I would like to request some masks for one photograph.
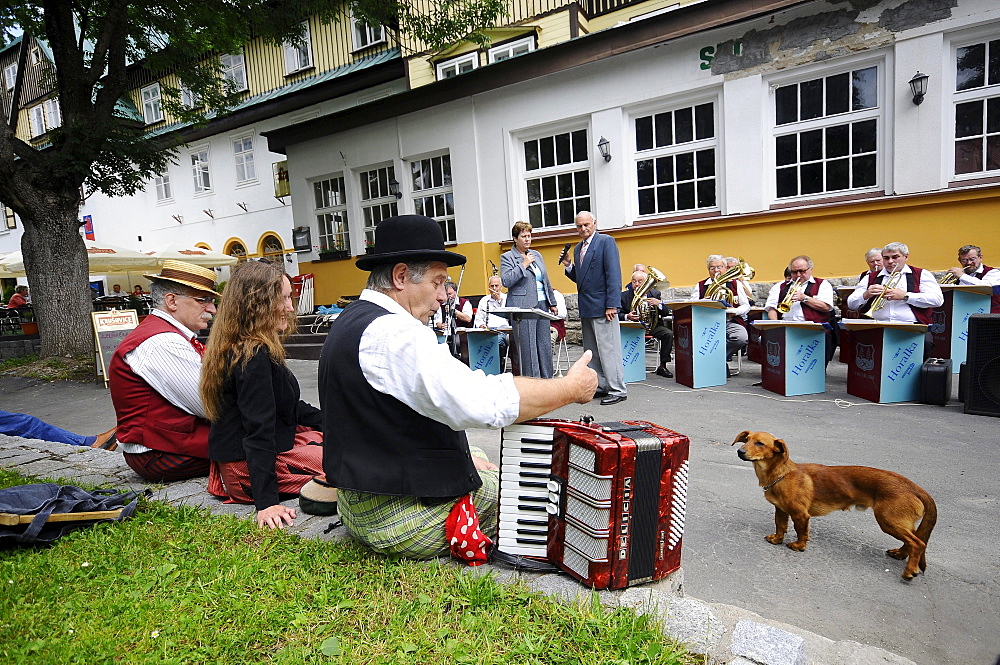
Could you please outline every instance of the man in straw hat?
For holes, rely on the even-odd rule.
[[[209,423],[206,419],[199,391],[203,346],[196,338],[196,334],[207,327],[215,311],[216,277],[213,270],[182,261],[166,260],[159,274],[145,275],[151,282],[152,313],[121,341],[109,365],[109,384],[118,422],[117,437],[127,464],[141,477],[154,482],[172,481],[207,475],[209,470],[208,447]]]
[[[358,258],[357,267],[372,272],[359,299],[347,306],[331,327],[319,362],[319,389],[325,431],[330,433],[324,444],[324,470],[328,481],[339,489],[339,512],[348,532],[378,552],[426,559],[447,553],[451,542],[444,525],[454,523],[456,510],[477,512],[483,534],[496,535],[499,471],[480,450],[471,451],[464,430],[468,428],[497,428],[536,417],[570,403],[588,403],[597,387],[597,374],[586,366],[591,356],[587,352],[564,377],[549,379],[483,374],[454,359],[425,323],[446,300],[447,268],[465,263],[465,256],[445,250],[440,225],[429,217],[410,215],[382,220],[375,233],[375,253]]]

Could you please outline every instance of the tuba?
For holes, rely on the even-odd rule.
[[[755,270],[740,257],[736,265],[728,269],[706,285],[705,299],[724,301],[730,307],[738,307],[738,298],[736,293],[727,287],[727,283],[732,280],[751,280],[755,275]]]
[[[870,318],[874,318],[874,313],[884,307],[886,303],[885,296],[886,291],[896,288],[900,280],[904,276],[900,265],[889,276],[883,286],[883,291],[876,296],[872,301],[870,306],[867,311],[863,312],[862,316]]]
[[[790,285],[784,297],[777,306],[777,311],[784,314],[789,312],[794,301],[792,297],[794,294],[804,289],[805,283],[799,280],[795,280]]]
[[[647,302],[646,295],[658,283],[666,281],[666,277],[658,270],[652,266],[647,266],[647,275],[646,279],[635,292],[630,308],[631,312],[637,315],[644,328],[648,331],[656,327],[659,322],[659,311]]]

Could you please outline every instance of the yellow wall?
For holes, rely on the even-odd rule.
[[[648,0],[648,1],[626,6],[620,10],[591,19],[589,23],[589,31],[594,32],[615,26],[620,22],[626,22],[637,16],[643,15],[674,5],[685,5],[696,0]]]
[[[825,278],[855,276],[865,269],[864,254],[870,248],[900,241],[910,246],[910,263],[936,272],[957,265],[957,248],[968,243],[981,246],[986,264],[1000,267],[1000,186],[909,197],[894,197],[811,208],[718,218],[654,227],[640,227],[613,231],[621,256],[623,283],[628,281],[631,268],[635,263],[651,264],[663,272],[673,287],[690,286],[707,276],[705,260],[709,254],[741,256],[757,271],[755,281],[777,282],[791,258],[802,253],[810,256],[816,264],[814,275]],[[357,295],[363,287],[367,274],[355,268],[353,260],[300,264],[300,272],[316,274],[316,304],[330,304],[343,295]],[[499,256],[510,247],[510,243],[464,243],[453,250],[469,257],[462,290],[466,294],[483,294],[490,269],[490,258],[499,266]],[[555,264],[565,242],[577,242],[577,235],[568,233],[564,236],[534,240],[533,247],[542,253],[555,288],[565,293],[576,293],[576,288]],[[459,269],[452,269],[452,277],[457,280]]]

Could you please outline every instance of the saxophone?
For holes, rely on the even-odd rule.
[[[639,320],[647,331],[656,327],[659,322],[659,313],[657,308],[650,305],[646,299],[646,294],[659,283],[666,281],[666,277],[657,269],[652,266],[647,266],[647,276],[645,280],[635,292],[631,305],[630,311],[638,316]]]

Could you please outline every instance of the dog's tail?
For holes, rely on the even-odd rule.
[[[924,544],[924,549],[920,556],[919,567],[921,571],[926,571],[926,548],[932,531],[937,521],[937,511],[936,504],[932,497],[925,491],[921,487],[921,491],[917,494],[924,506],[924,515],[916,531],[916,535]]]

